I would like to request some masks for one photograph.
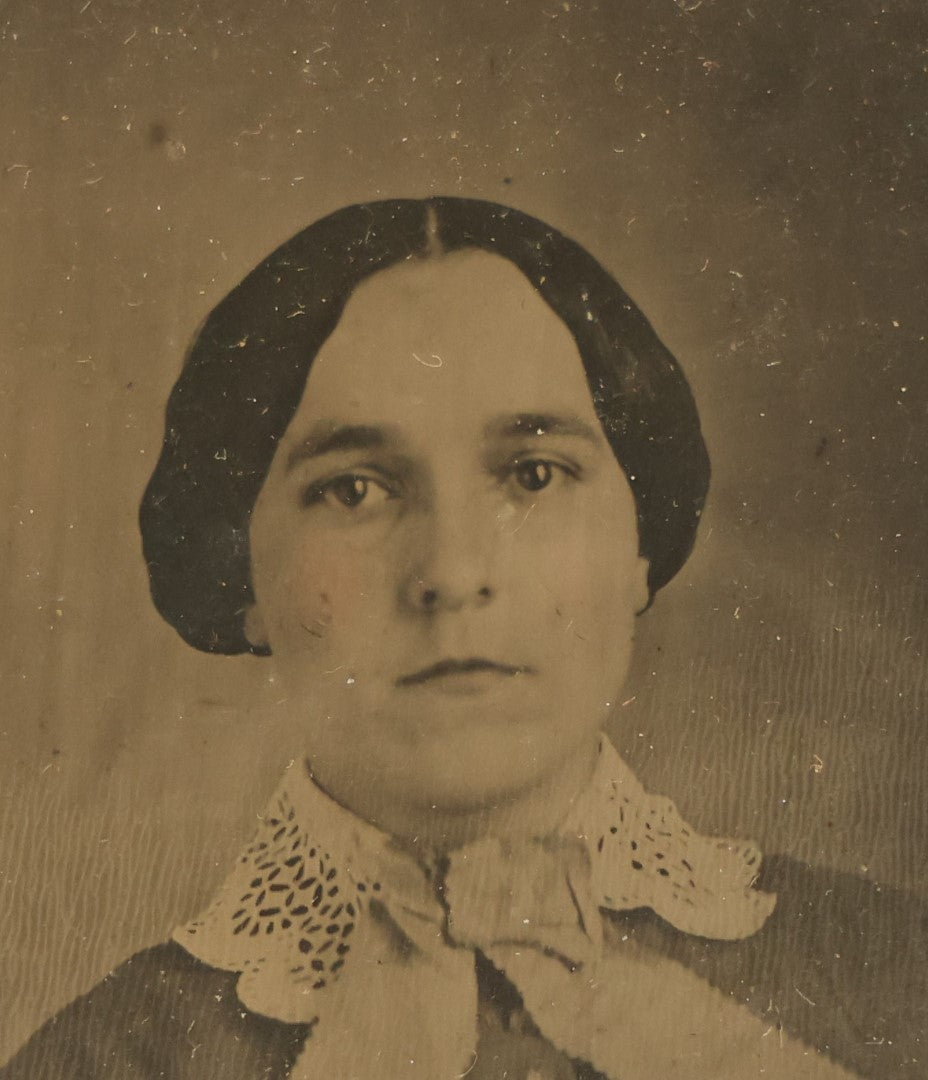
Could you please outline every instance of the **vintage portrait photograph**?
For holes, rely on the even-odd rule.
[[[0,751],[0,1080],[918,1080],[928,1075],[928,16],[922,0],[643,0],[327,0],[3,1],[0,5],[0,516],[3,541]]]

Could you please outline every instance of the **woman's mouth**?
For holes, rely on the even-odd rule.
[[[396,680],[396,686],[402,688],[431,685],[459,693],[474,693],[491,685],[499,679],[532,673],[533,669],[523,665],[512,665],[478,657],[461,659],[447,658],[410,674],[402,676]]]

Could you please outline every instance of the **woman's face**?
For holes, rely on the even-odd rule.
[[[251,547],[255,603],[246,623],[252,642],[270,644],[281,692],[317,777],[348,806],[380,800],[414,809],[475,810],[541,787],[579,756],[590,754],[627,672],[635,613],[647,603],[646,561],[639,557],[634,498],[598,423],[577,347],[570,333],[522,275],[502,258],[470,251],[382,271],[359,288],[314,363],[301,402],[283,438],[252,515]]]

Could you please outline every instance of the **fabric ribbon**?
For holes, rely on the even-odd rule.
[[[479,949],[518,988],[533,1023],[556,1048],[617,1080],[840,1077],[849,1075],[800,1043],[784,1039],[739,1005],[672,961],[642,953],[632,942],[605,942],[602,911],[649,907],[681,932],[722,939],[744,938],[762,927],[776,899],[753,888],[761,857],[753,845],[700,836],[682,820],[671,802],[649,796],[604,736],[593,781],[556,834],[523,844],[490,837],[455,852],[439,866],[424,866],[381,832],[332,801],[299,766],[289,769],[253,839],[204,916],[175,930],[174,939],[203,963],[238,974],[237,994],[244,1007],[271,1018],[312,1025],[291,1079],[445,1080],[466,1075],[478,1056],[475,949]]]

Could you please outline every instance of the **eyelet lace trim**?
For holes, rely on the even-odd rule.
[[[453,923],[419,863],[392,845],[389,837],[330,800],[303,770],[292,769],[285,777],[257,831],[207,912],[177,930],[173,937],[189,952],[212,967],[239,972],[238,997],[251,1010],[289,1022],[318,1022],[325,989],[350,973],[355,953],[370,961],[446,951]],[[566,869],[562,875],[585,923],[596,908],[623,910],[647,906],[682,932],[711,938],[740,939],[758,931],[774,908],[775,896],[754,889],[761,855],[753,844],[701,836],[689,827],[669,800],[649,795],[604,736],[593,780],[559,831],[563,839],[582,842],[589,856],[587,875]],[[497,874],[494,859],[481,866],[479,844],[451,855],[451,874],[470,862],[470,874]],[[601,940],[600,927],[583,926],[597,949]],[[511,882],[499,881],[506,896],[512,896]],[[359,965],[362,980],[367,964]]]

